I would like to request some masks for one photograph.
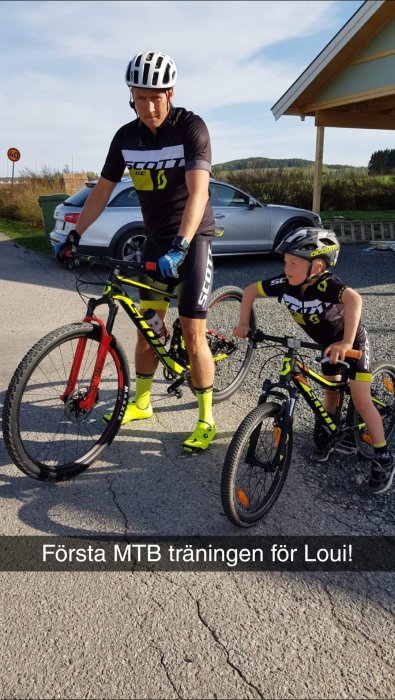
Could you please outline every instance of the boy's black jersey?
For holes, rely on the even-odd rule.
[[[101,175],[112,182],[120,182],[126,166],[128,168],[139,198],[148,237],[170,242],[178,232],[188,195],[185,179],[185,171],[196,169],[211,171],[211,147],[207,127],[200,117],[182,108],[171,107],[169,113],[155,135],[137,119],[121,127],[113,138]],[[214,214],[209,200],[196,234],[212,235],[214,231]]]
[[[307,287],[303,295],[300,286],[293,286],[289,284],[285,276],[272,278],[258,283],[260,294],[265,297],[275,297],[284,302],[293,318],[316,343],[326,346],[343,339],[344,329],[344,308],[342,302],[342,295],[347,286],[337,276],[330,272],[326,272],[312,285]],[[356,341],[363,333],[363,327],[360,321],[356,335]]]

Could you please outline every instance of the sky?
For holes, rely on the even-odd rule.
[[[8,148],[15,147],[21,151],[21,160],[15,164],[15,177],[26,168],[37,172],[43,169],[100,172],[112,137],[118,128],[135,117],[129,106],[129,92],[124,80],[127,63],[138,51],[157,50],[170,54],[177,64],[178,76],[173,103],[191,110],[205,119],[210,132],[214,164],[236,159],[260,156],[272,158],[315,158],[315,119],[284,116],[275,121],[271,108],[363,3],[359,0],[196,1],[171,1],[63,0],[35,1],[1,0],[0,5],[0,177],[11,176],[12,164],[7,158]],[[324,162],[366,166],[374,150],[393,148],[393,135],[390,131],[325,129]]]

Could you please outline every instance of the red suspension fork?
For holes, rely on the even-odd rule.
[[[79,403],[79,408],[84,409],[89,409],[94,406],[106,357],[112,338],[108,332],[104,323],[101,319],[89,317],[84,317],[83,322],[89,322],[93,321],[100,326],[101,332],[101,337],[99,347],[97,352],[95,364],[86,398]],[[66,401],[68,397],[74,390],[76,386],[87,342],[87,338],[80,338],[78,342],[66,389],[64,393],[60,396],[61,400]]]

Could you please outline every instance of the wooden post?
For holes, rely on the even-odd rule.
[[[326,128],[322,126],[317,126],[316,143],[316,148],[313,191],[313,200],[312,209],[315,213],[320,214],[321,198],[322,167],[323,163],[324,130]]]

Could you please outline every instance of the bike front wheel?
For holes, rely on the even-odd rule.
[[[373,403],[379,412],[383,421],[384,433],[387,444],[390,446],[395,437],[395,365],[387,363],[381,363],[374,368],[372,372],[372,377],[371,392]],[[365,426],[355,430],[355,439],[357,447],[361,455],[368,459],[373,459],[374,455],[373,442]],[[352,410],[351,421],[353,425],[363,424],[363,420],[353,405]]]
[[[243,291],[236,287],[221,287],[213,293],[207,316],[207,340],[215,362],[215,374],[213,390],[213,402],[217,403],[229,398],[240,386],[248,371],[253,358],[253,349],[247,339],[236,338],[231,331],[239,324],[240,310]],[[256,330],[256,321],[254,312],[252,310],[250,320],[250,330]]]
[[[221,498],[224,511],[229,520],[238,527],[248,528],[259,522],[270,510],[281,493],[289,468],[292,450],[292,429],[290,425],[286,431],[284,424],[282,405],[271,402],[259,405],[248,414],[237,430],[230,444],[226,455],[221,478]]]
[[[25,474],[37,479],[59,480],[69,478],[85,470],[112,440],[118,430],[127,400],[129,383],[129,372],[125,354],[118,342],[113,338],[105,360],[95,404],[91,409],[80,409],[80,402],[86,397],[91,380],[101,336],[100,328],[94,324],[80,323],[59,328],[47,335],[30,350],[17,368],[8,388],[3,409],[3,429],[5,444],[12,460]],[[75,387],[68,396],[64,396],[75,358],[77,346],[81,340],[86,342]],[[108,424],[102,420],[105,413],[112,414]]]

